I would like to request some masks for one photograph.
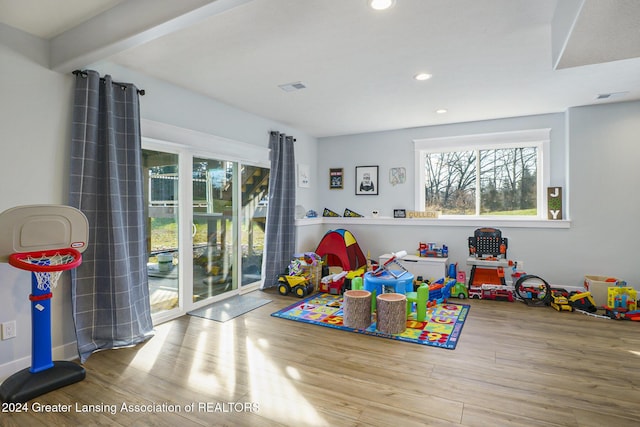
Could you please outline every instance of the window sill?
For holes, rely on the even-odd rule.
[[[430,219],[418,218],[402,218],[380,217],[376,218],[366,217],[351,218],[345,217],[319,217],[317,218],[310,218],[296,219],[295,226],[308,226],[322,224],[349,225],[390,225],[413,226],[479,227],[512,228],[537,228],[560,229],[567,229],[571,227],[571,220],[522,219],[488,218],[457,218],[453,219],[445,218]]]

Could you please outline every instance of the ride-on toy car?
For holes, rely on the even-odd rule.
[[[281,295],[287,295],[292,291],[297,297],[302,298],[309,294],[313,292],[314,286],[307,277],[299,275],[290,276],[292,275],[281,274],[278,279],[278,290]]]

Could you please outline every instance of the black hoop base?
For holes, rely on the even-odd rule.
[[[72,362],[64,361],[55,361],[53,367],[36,373],[30,372],[30,368],[26,368],[14,374],[5,380],[0,386],[0,401],[10,403],[23,403],[54,390],[83,380],[87,374],[82,366]]]

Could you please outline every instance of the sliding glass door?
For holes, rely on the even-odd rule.
[[[222,298],[239,293],[243,286],[247,289],[257,288],[261,279],[266,219],[266,202],[268,198],[269,168],[262,166],[244,164],[236,153],[230,156],[233,160],[206,155],[206,151],[199,150],[197,154],[188,147],[146,138],[143,143],[145,190],[148,211],[147,236],[149,257],[148,272],[152,311],[154,322],[164,321]]]
[[[243,165],[241,173],[241,190],[242,204],[240,217],[242,222],[240,239],[241,243],[241,282],[244,287],[261,280],[261,274],[265,236],[266,217],[269,176],[269,169],[257,166]]]
[[[237,273],[237,225],[236,188],[234,184],[237,166],[235,162],[198,157],[194,157],[192,170],[193,188],[193,301],[197,302],[227,292],[235,290],[238,286]]]
[[[263,256],[266,219],[266,206],[268,191],[269,169],[256,166],[242,165],[234,162],[198,157],[193,159],[193,257],[194,261],[193,274],[193,301],[196,302],[238,289],[238,286],[249,285],[260,281]]]

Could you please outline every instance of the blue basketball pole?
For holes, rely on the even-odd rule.
[[[32,362],[30,372],[37,373],[53,367],[52,354],[51,321],[51,302],[52,294],[50,289],[39,289],[37,276],[35,272],[32,272],[32,294],[28,297],[31,301],[32,311]]]
[[[32,293],[29,297],[32,308],[32,362],[30,368],[26,368],[14,374],[5,380],[0,386],[0,401],[5,402],[22,403],[57,389],[83,380],[86,375],[85,369],[80,365],[67,361],[52,361],[51,312],[51,283],[39,285],[37,275],[42,273],[32,272]],[[51,276],[49,275],[46,282],[50,282]]]

